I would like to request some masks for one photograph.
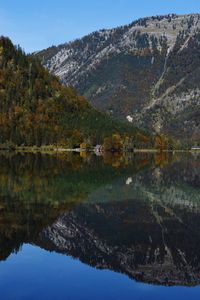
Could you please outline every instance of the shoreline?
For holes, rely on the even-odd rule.
[[[167,153],[200,153],[200,149],[181,149],[171,150],[163,149],[165,150],[155,149],[133,149],[129,151],[101,151],[95,151],[95,147],[90,149],[84,149],[78,148],[72,149],[68,148],[56,147],[49,146],[37,147],[32,146],[34,147],[17,147],[12,149],[6,148],[0,148],[0,152],[8,152],[29,153],[79,153],[83,152],[90,153],[102,154],[106,152],[117,153],[162,153],[160,152]]]

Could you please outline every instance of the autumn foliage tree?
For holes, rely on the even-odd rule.
[[[106,151],[111,151],[115,152],[115,151],[117,152],[122,151],[123,147],[123,142],[121,136],[118,134],[113,134],[112,136],[108,137],[105,138],[103,144],[103,149]]]

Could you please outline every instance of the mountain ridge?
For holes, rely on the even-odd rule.
[[[200,107],[199,96],[199,87],[198,83],[199,73],[198,67],[199,61],[198,55],[200,50],[198,42],[200,27],[200,14],[192,14],[182,15],[170,14],[168,15],[142,18],[127,25],[111,29],[105,29],[94,32],[80,39],[42,51],[36,54],[50,72],[58,76],[64,84],[75,87],[79,92],[87,97],[93,106],[117,117],[124,119],[128,116],[141,126],[172,135],[177,138],[193,142],[198,142],[200,129],[198,119],[198,112]],[[183,71],[187,76],[180,77]],[[173,112],[176,105],[177,114]],[[177,119],[180,129],[176,126]],[[191,111],[189,117],[187,110]],[[194,67],[193,71],[190,66]]]

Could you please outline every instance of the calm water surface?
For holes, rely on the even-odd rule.
[[[0,300],[75,299],[108,299],[112,300],[147,299],[200,299],[200,156],[184,155],[149,155],[141,154],[124,157],[108,154],[104,157],[78,155],[58,156],[29,154],[25,155],[2,153],[0,157]]]

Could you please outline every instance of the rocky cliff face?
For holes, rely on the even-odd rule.
[[[200,14],[190,15],[171,15],[146,18],[136,21],[127,26],[95,32],[79,40],[42,51],[36,54],[50,71],[60,77],[63,83],[74,86],[89,99],[91,103],[100,109],[121,118],[131,117],[133,121],[139,123],[148,128],[169,133],[177,137],[195,141],[199,139],[200,83],[199,57],[200,49],[199,42],[200,32]]]

